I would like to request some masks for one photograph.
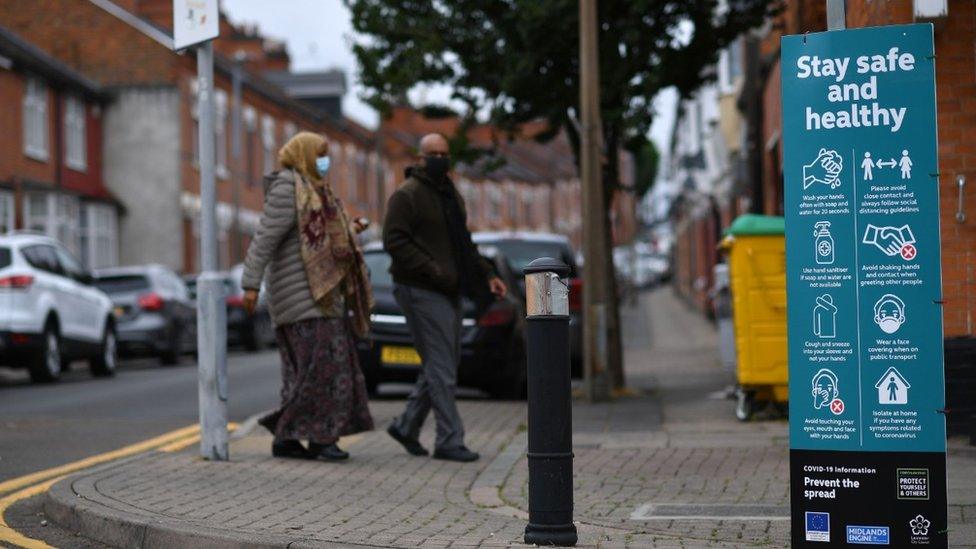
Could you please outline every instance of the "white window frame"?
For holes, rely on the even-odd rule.
[[[51,236],[56,236],[56,229],[54,225],[54,194],[41,191],[31,191],[26,193],[23,200],[24,218],[24,228],[29,231],[34,231]],[[43,212],[33,211],[35,210],[32,199],[35,197],[41,197],[40,203],[43,204]],[[33,222],[36,220],[40,221],[41,228],[35,227]]]
[[[261,136],[263,151],[263,173],[269,173],[273,171],[275,167],[275,126],[275,120],[269,115],[262,116],[262,132]]]
[[[64,100],[64,122],[65,156],[64,160],[67,167],[77,171],[84,172],[87,168],[86,104],[81,98],[75,95],[67,95]]]
[[[284,137],[285,143],[298,133],[298,128],[296,124],[291,121],[286,121],[283,127]]]
[[[215,123],[214,127],[215,141],[215,174],[218,178],[225,179],[229,178],[228,161],[227,129],[228,111],[228,94],[223,90],[219,89],[215,91]]]
[[[30,76],[26,78],[23,102],[23,130],[24,154],[29,157],[41,161],[47,161],[49,157],[48,114],[48,90],[46,84],[41,80]]]
[[[14,193],[0,189],[0,233],[11,232],[15,229],[15,204]]]
[[[86,225],[83,229],[85,235],[86,265],[91,269],[97,269],[118,266],[118,228],[117,213],[113,205],[95,202],[91,202],[84,205]]]
[[[51,193],[49,196],[55,201],[56,206],[54,210],[56,218],[53,224],[55,229],[54,237],[61,241],[68,250],[76,257],[80,257],[82,235],[81,228],[81,206],[78,197],[72,195]]]

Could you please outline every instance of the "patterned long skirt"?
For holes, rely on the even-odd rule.
[[[368,400],[364,377],[359,366],[354,340],[344,318],[315,318],[282,326],[276,329],[277,342],[281,358],[282,374],[281,408],[259,420],[260,424],[272,432],[278,440],[298,440],[305,439],[324,444],[333,443],[341,437],[373,429],[374,425],[368,406]]]

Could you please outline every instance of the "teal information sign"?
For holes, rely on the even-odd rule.
[[[943,350],[934,46],[932,25],[922,24],[859,29],[783,37],[781,54],[789,346],[791,478],[794,547],[857,543],[945,546],[945,440]]]

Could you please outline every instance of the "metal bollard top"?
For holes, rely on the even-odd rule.
[[[570,267],[560,260],[547,257],[543,257],[534,260],[527,265],[523,270],[523,274],[526,275],[543,272],[552,272],[563,278],[567,276],[570,272]]]
[[[569,312],[568,297],[569,292],[567,284],[561,279],[570,274],[570,268],[561,261],[551,258],[539,258],[528,264],[524,269],[526,284],[526,311],[528,317],[541,316],[568,316]]]

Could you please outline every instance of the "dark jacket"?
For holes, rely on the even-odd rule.
[[[459,295],[458,262],[455,257],[441,196],[422,168],[414,167],[407,170],[407,179],[389,198],[383,229],[383,246],[392,258],[390,272],[396,283],[432,290],[454,298]],[[467,259],[476,263],[486,276],[492,276],[493,268],[480,255],[475,244],[468,237],[462,253],[471,254]],[[466,221],[466,212],[463,201],[451,183],[450,189],[456,196]]]

